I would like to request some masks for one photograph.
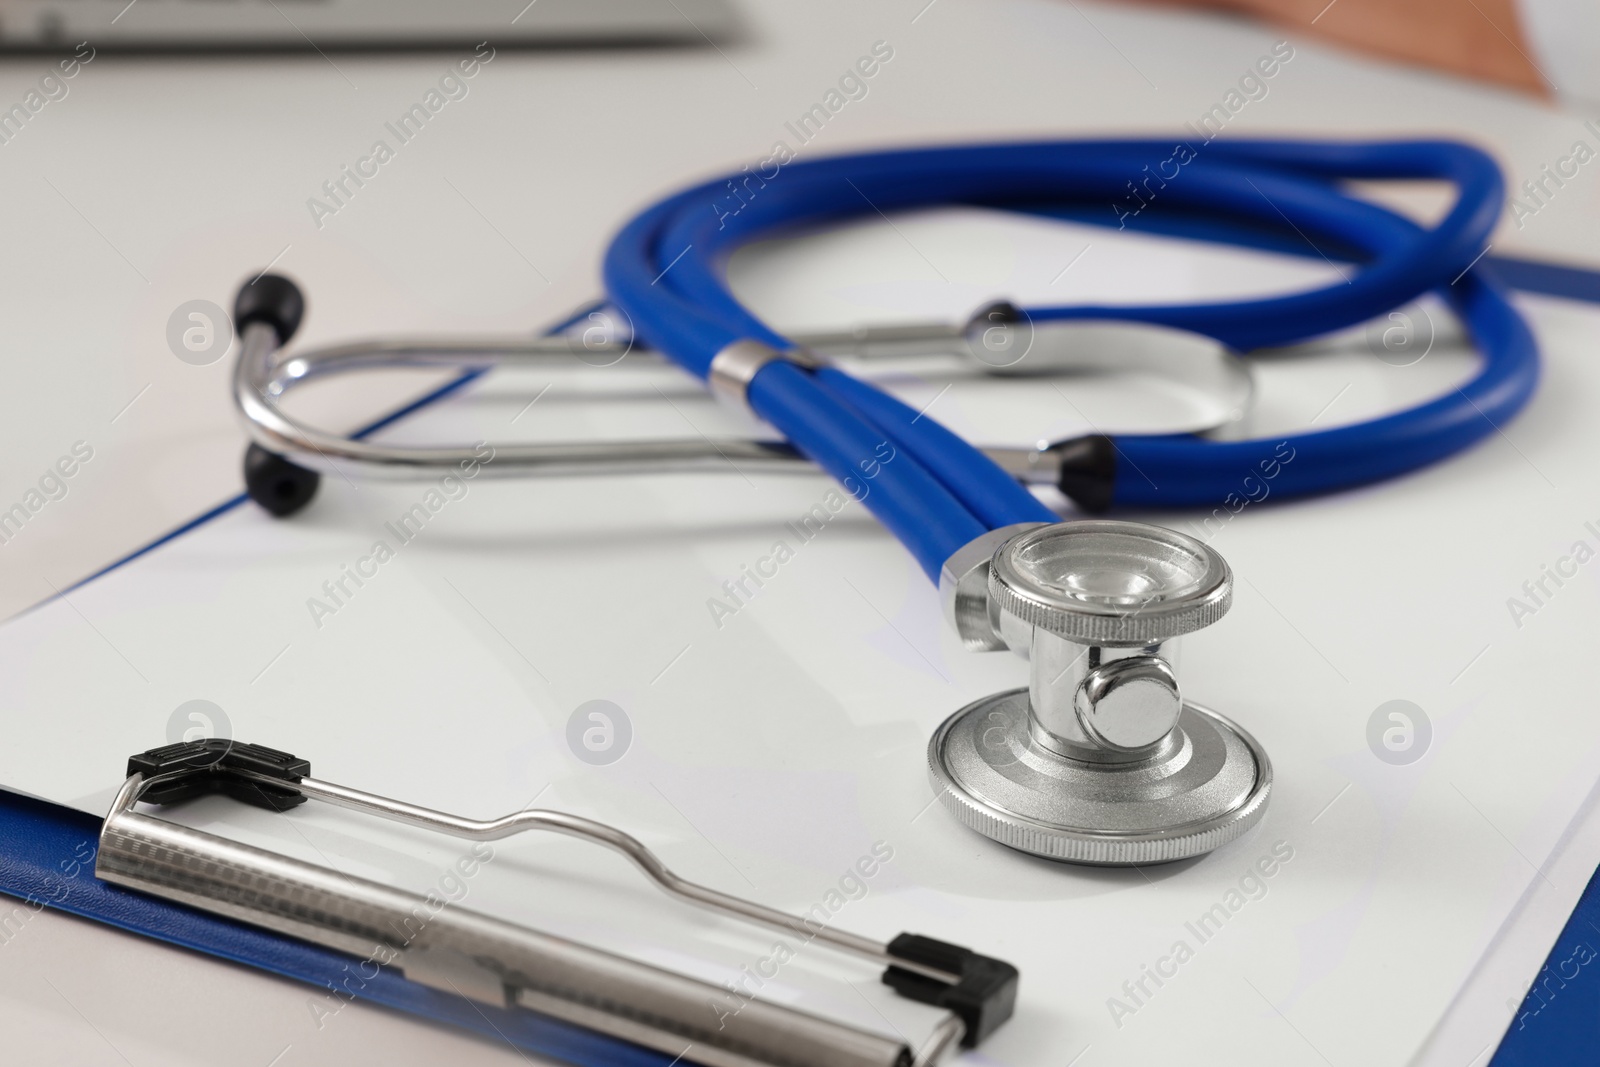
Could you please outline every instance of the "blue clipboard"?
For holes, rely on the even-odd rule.
[[[368,979],[363,959],[103,882],[92,873],[102,820],[77,811],[0,789],[0,891],[35,909],[51,908],[321,988],[340,999],[369,1002],[492,1039],[501,1039],[524,1051],[585,1067],[665,1067],[688,1062],[523,1009],[496,1008],[414,982],[383,965]],[[1593,876],[1491,1060],[1490,1067],[1513,1067],[1593,1061],[1600,1052],[1600,966],[1584,966],[1600,961],[1600,874]],[[1600,272],[1510,257],[1484,256],[1483,265],[1507,287],[1567,299],[1600,303]],[[249,499],[242,492],[70,586],[68,593],[235,509]],[[355,432],[363,438],[461,389],[482,372],[471,371]],[[1174,236],[1206,240],[1204,224],[1169,218],[1144,228]],[[1306,254],[1265,234],[1259,246],[1270,251]],[[582,319],[587,307],[551,332]]]
[[[25,907],[57,909],[211,956],[243,964],[327,990],[341,1001],[361,1000],[472,1032],[491,1040],[504,1039],[524,1051],[588,1067],[669,1067],[669,1056],[521,1009],[496,1008],[408,980],[389,967],[372,965],[359,956],[342,953],[103,882],[92,874],[102,820],[76,811],[7,792],[0,792],[0,891],[21,899]]]

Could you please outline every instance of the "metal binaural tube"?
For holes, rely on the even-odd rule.
[[[282,354],[281,316],[240,318],[240,350],[233,377],[234,400],[248,434],[259,448],[311,471],[337,472],[342,464],[357,464],[378,477],[407,479],[466,464],[489,476],[573,476],[757,469],[764,473],[812,471],[809,461],[787,442],[738,438],[691,438],[494,445],[492,464],[476,448],[386,445],[326,432],[281,411],[279,401],[304,383],[366,370],[431,368],[477,374],[497,367],[612,366],[628,356],[654,365],[669,366],[657,353],[633,347],[611,321],[580,333],[530,337],[412,337],[382,338]],[[1249,404],[1253,387],[1248,365],[1217,342],[1165,328],[1127,322],[1028,322],[1006,304],[980,310],[968,324],[909,323],[792,336],[799,350],[871,363],[938,353],[957,355],[970,371],[991,375],[1124,373],[1166,377],[1214,398],[1221,416],[1188,428],[1200,434],[1237,426]],[[1062,456],[1048,448],[990,448],[981,451],[1024,484],[1059,484],[1062,474]],[[1002,359],[974,341],[975,326],[984,337],[1001,327],[1007,339]],[[1006,308],[1003,327],[989,325],[996,308]],[[278,288],[289,283],[268,275]]]

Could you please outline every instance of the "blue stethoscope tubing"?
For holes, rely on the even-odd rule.
[[[1132,181],[1160,177],[1158,208],[1218,217],[1217,236],[1280,230],[1355,253],[1362,262],[1343,282],[1288,295],[1213,304],[1028,308],[1032,320],[1110,318],[1161,324],[1206,334],[1240,351],[1301,341],[1369,320],[1432,290],[1438,292],[1461,318],[1482,356],[1472,380],[1431,401],[1359,424],[1271,439],[1219,442],[1191,435],[1116,435],[1109,437],[1110,507],[1214,507],[1247,493],[1247,480],[1292,448],[1293,462],[1274,464],[1273,496],[1292,497],[1329,492],[1398,475],[1451,455],[1505,425],[1533,395],[1539,376],[1538,347],[1526,323],[1494,280],[1475,270],[1505,199],[1501,171],[1487,153],[1457,142],[1216,141],[1194,148],[1167,140],[1013,143],[893,151],[792,162],[758,187],[737,176],[751,194],[736,213],[726,211],[727,177],[685,190],[646,209],[621,230],[608,250],[603,271],[610,300],[627,315],[637,336],[702,379],[723,347],[746,338],[783,350],[793,347],[730,295],[722,268],[735,247],[777,230],[940,204],[983,206],[1045,215],[1126,198]],[[1020,521],[1055,521],[1054,513],[984,455],[926,415],[834,367],[811,371],[781,359],[764,365],[748,386],[751,409],[864,502],[934,579],[952,552],[988,530]],[[1341,182],[1378,179],[1443,180],[1456,186],[1457,199],[1438,223],[1428,228],[1343,190]]]

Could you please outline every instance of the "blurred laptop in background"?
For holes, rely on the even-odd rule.
[[[497,47],[696,45],[728,40],[735,34],[735,16],[727,0],[0,0],[0,52],[55,52],[86,41],[102,52],[210,52],[453,49],[489,41]]]

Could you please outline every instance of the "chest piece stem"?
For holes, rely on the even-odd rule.
[[[1184,698],[1179,679],[1180,638],[1219,620],[1231,606],[1232,574],[1225,560],[1209,546],[1176,532],[1140,523],[1095,520],[1006,528],[982,537],[950,557],[941,582],[946,608],[969,649],[1008,648],[1030,660],[1030,686],[980,699],[947,719],[929,743],[930,776],[942,805],[965,825],[1011,847],[1045,857],[1088,864],[1133,865],[1176,860],[1206,853],[1245,833],[1265,812],[1273,772],[1258,742],[1230,720]]]

